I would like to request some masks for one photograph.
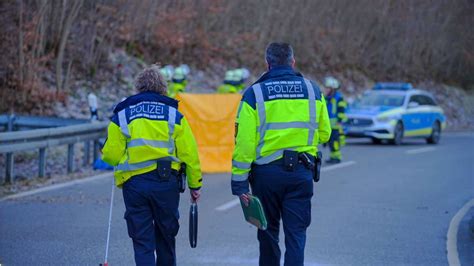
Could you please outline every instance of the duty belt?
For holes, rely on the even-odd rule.
[[[304,164],[304,158],[303,160],[302,156],[305,155],[313,162],[314,162],[316,157],[308,153],[304,153],[298,153],[298,163],[300,164]],[[284,158],[280,158],[280,159],[275,160],[265,165],[284,165]]]

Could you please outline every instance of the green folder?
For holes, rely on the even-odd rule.
[[[245,206],[243,202],[241,200],[241,204],[242,208],[246,221],[255,226],[259,229],[262,230],[266,230],[267,228],[267,222],[264,211],[262,205],[260,201],[257,197],[251,195],[250,197],[250,201],[248,206]]]

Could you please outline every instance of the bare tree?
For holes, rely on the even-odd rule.
[[[70,8],[69,14],[65,18],[64,24],[61,28],[61,35],[56,61],[56,80],[57,90],[61,90],[64,88],[63,73],[63,64],[66,46],[69,34],[73,23],[76,18],[83,3],[83,0],[74,0]],[[61,14],[61,19],[64,18],[65,11],[68,0],[63,0],[63,8]],[[70,67],[68,67],[68,71],[66,76],[69,76]],[[69,63],[72,64],[72,62]]]

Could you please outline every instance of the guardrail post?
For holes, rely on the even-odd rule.
[[[39,151],[39,171],[38,175],[40,178],[45,176],[46,157],[46,148],[40,148]]]
[[[99,142],[98,140],[94,140],[93,145],[94,145],[93,150],[93,155],[94,163],[99,157]]]
[[[12,184],[14,181],[14,157],[13,153],[7,153],[6,156],[6,171],[5,182],[8,183]]]
[[[7,131],[13,131],[14,125],[14,121],[16,117],[15,116],[13,113],[9,114],[8,116]]]
[[[14,158],[13,153],[7,153],[6,156],[6,171],[5,182],[7,183],[11,183],[11,185],[14,181]],[[8,115],[7,130],[8,131],[13,131],[14,125],[15,115],[12,113]]]
[[[74,144],[68,144],[68,150],[67,167],[67,173],[71,173],[73,171],[74,165]]]
[[[84,158],[83,165],[86,166],[89,164],[90,160],[90,141],[85,141],[84,144]]]

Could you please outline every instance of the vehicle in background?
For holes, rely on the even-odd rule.
[[[442,109],[436,102],[431,94],[425,91],[413,88],[411,84],[407,83],[377,83],[372,90],[367,91],[359,98],[350,105],[346,112],[348,120],[344,126],[348,137],[367,137],[372,139],[373,143],[381,143],[382,140],[387,140],[396,145],[400,145],[403,139],[407,137],[412,137],[425,138],[428,144],[437,144],[441,136],[441,131],[446,127],[446,119]]]

